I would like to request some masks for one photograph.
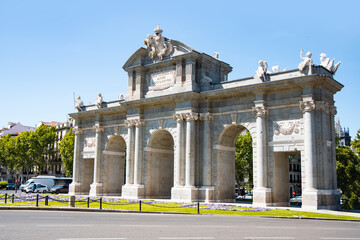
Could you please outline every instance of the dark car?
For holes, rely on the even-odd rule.
[[[68,193],[69,189],[69,185],[56,185],[50,189],[50,192],[53,193]]]
[[[15,184],[13,183],[8,183],[6,186],[6,190],[15,190]]]

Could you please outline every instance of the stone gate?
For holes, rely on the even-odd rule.
[[[73,182],[70,186],[70,194],[113,195],[138,199],[170,199],[176,201],[234,202],[235,174],[235,143],[239,134],[246,130],[250,132],[253,138],[254,194],[253,204],[260,206],[289,206],[289,154],[301,154],[301,166],[303,207],[315,209],[322,208],[336,209],[340,205],[336,176],[334,115],[336,113],[333,95],[344,87],[332,77],[339,65],[330,64],[328,57],[319,65],[314,65],[310,53],[303,57],[298,69],[281,71],[275,66],[272,73],[267,68],[267,63],[261,60],[255,76],[236,80],[228,80],[227,75],[233,69],[230,65],[218,59],[218,53],[211,56],[196,50],[181,42],[163,37],[161,28],[157,27],[152,34],[144,41],[146,48],[139,48],[128,60],[123,67],[128,73],[128,92],[112,102],[103,102],[100,93],[95,104],[84,106],[79,96],[75,112],[69,115],[75,119],[75,144]]]

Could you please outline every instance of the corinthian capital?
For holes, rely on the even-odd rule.
[[[81,129],[77,126],[75,126],[72,131],[74,131],[72,132],[76,135],[81,135],[82,133],[82,129]]]
[[[336,107],[332,105],[332,106],[329,107],[329,113],[333,115],[336,115],[337,113],[337,108]]]
[[[137,126],[144,126],[145,125],[144,120],[140,119],[134,119],[133,122],[134,120],[134,125]]]
[[[316,110],[320,110],[325,112],[325,113],[329,114],[330,108],[330,104],[328,102],[322,101],[317,101],[315,105],[316,109]]]
[[[185,115],[186,121],[197,121],[199,119],[199,115],[198,113],[190,112],[191,113],[186,113]]]
[[[199,119],[202,121],[211,121],[213,120],[213,116],[212,114],[208,112],[209,113],[200,113],[199,115]]]
[[[93,130],[97,133],[103,132],[104,130],[104,128],[99,125],[101,124],[97,123],[93,126]]]
[[[264,117],[267,113],[267,108],[266,110],[265,106],[257,106],[252,108],[252,112],[255,116],[260,117]]]
[[[125,127],[128,128],[136,126],[135,125],[135,120],[133,119],[131,120],[125,120]]]
[[[181,122],[185,120],[185,117],[183,113],[177,113],[173,115],[173,119],[177,122]]]
[[[309,112],[314,110],[315,109],[315,105],[314,101],[310,100],[312,101],[300,101],[299,104],[300,109],[304,112]]]

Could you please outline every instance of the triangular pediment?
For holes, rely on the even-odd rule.
[[[166,39],[167,43],[171,44],[172,48],[168,55],[163,57],[164,58],[160,60],[158,56],[153,56],[155,57],[151,58],[151,53],[150,55],[151,49],[142,47],[140,48],[133,54],[131,56],[126,62],[123,67],[124,71],[130,68],[141,66],[144,66],[156,63],[159,63],[179,56],[188,54],[192,52],[200,52],[195,49],[179,41],[171,39]]]

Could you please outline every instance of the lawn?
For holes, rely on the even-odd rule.
[[[356,217],[308,212],[265,208],[255,208],[248,204],[228,204],[206,203],[193,203],[180,203],[146,200],[142,200],[140,205],[140,200],[134,200],[115,198],[103,197],[101,205],[102,209],[108,209],[128,211],[139,211],[141,206],[141,212],[164,212],[197,214],[199,209],[200,214],[238,215],[247,216],[275,217],[300,218],[315,218],[360,220],[360,217]],[[36,194],[16,194],[14,197],[14,203],[12,203],[12,196],[7,196],[7,202],[5,205],[5,196],[0,194],[0,206],[5,206],[9,207],[14,206],[36,206]],[[59,207],[69,208],[69,196],[61,195],[41,194],[38,198],[38,207]],[[96,209],[100,208],[100,197],[93,197],[89,198],[76,196],[75,208],[87,208]],[[48,198],[48,205],[46,206],[46,198]]]

